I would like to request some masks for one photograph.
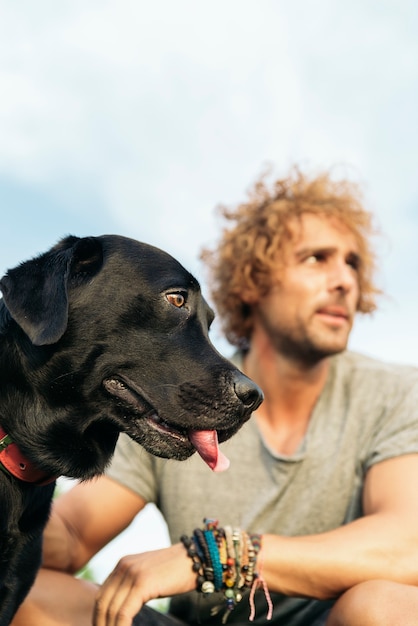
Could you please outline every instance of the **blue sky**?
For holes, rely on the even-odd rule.
[[[212,0],[206,3],[189,0],[115,0],[36,0],[0,0],[0,204],[1,208],[0,272],[46,249],[67,233],[83,236],[113,233],[131,236],[167,249],[205,282],[198,251],[215,240],[220,228],[214,209],[219,203],[234,204],[244,199],[246,191],[268,162],[279,175],[295,163],[314,171],[329,167],[363,184],[366,204],[375,214],[382,231],[379,282],[387,294],[373,318],[357,321],[350,346],[383,359],[418,364],[418,122],[418,4],[413,0],[351,0],[350,4],[328,0]],[[229,350],[215,330],[213,339],[225,352]]]

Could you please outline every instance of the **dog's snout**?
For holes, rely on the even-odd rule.
[[[262,402],[264,397],[261,389],[250,379],[240,372],[239,372],[234,375],[234,387],[236,394],[245,406],[252,411],[256,410]]]

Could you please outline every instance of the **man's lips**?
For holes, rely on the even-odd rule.
[[[346,307],[334,305],[330,305],[321,308],[317,310],[317,314],[330,323],[334,325],[342,325],[350,321],[350,316],[348,311]]]

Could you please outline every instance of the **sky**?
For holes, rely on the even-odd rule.
[[[376,244],[379,255],[378,283],[385,293],[374,316],[357,319],[349,347],[382,359],[418,365],[418,121],[418,4],[413,0],[352,0],[346,3],[329,0],[216,0],[195,2],[191,0],[59,0],[0,0],[0,276],[9,268],[48,249],[67,233],[82,236],[112,233],[133,237],[168,250],[199,278],[205,293],[205,273],[198,256],[203,247],[215,245],[222,226],[215,208],[220,204],[232,206],[244,200],[249,188],[268,165],[276,175],[285,175],[294,164],[311,173],[329,169],[362,185],[365,206],[371,210],[382,233]],[[215,325],[212,340],[228,356],[232,351]],[[150,513],[152,533],[137,531],[150,547],[159,527]],[[96,565],[102,577],[109,560],[109,553]]]

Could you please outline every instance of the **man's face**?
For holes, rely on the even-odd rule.
[[[262,332],[280,353],[302,361],[315,362],[324,357],[345,350],[359,299],[358,266],[360,261],[357,244],[351,231],[336,219],[304,213],[300,220],[295,220],[290,224],[293,236],[285,252],[285,267],[267,296],[263,297],[254,306],[254,333]]]

